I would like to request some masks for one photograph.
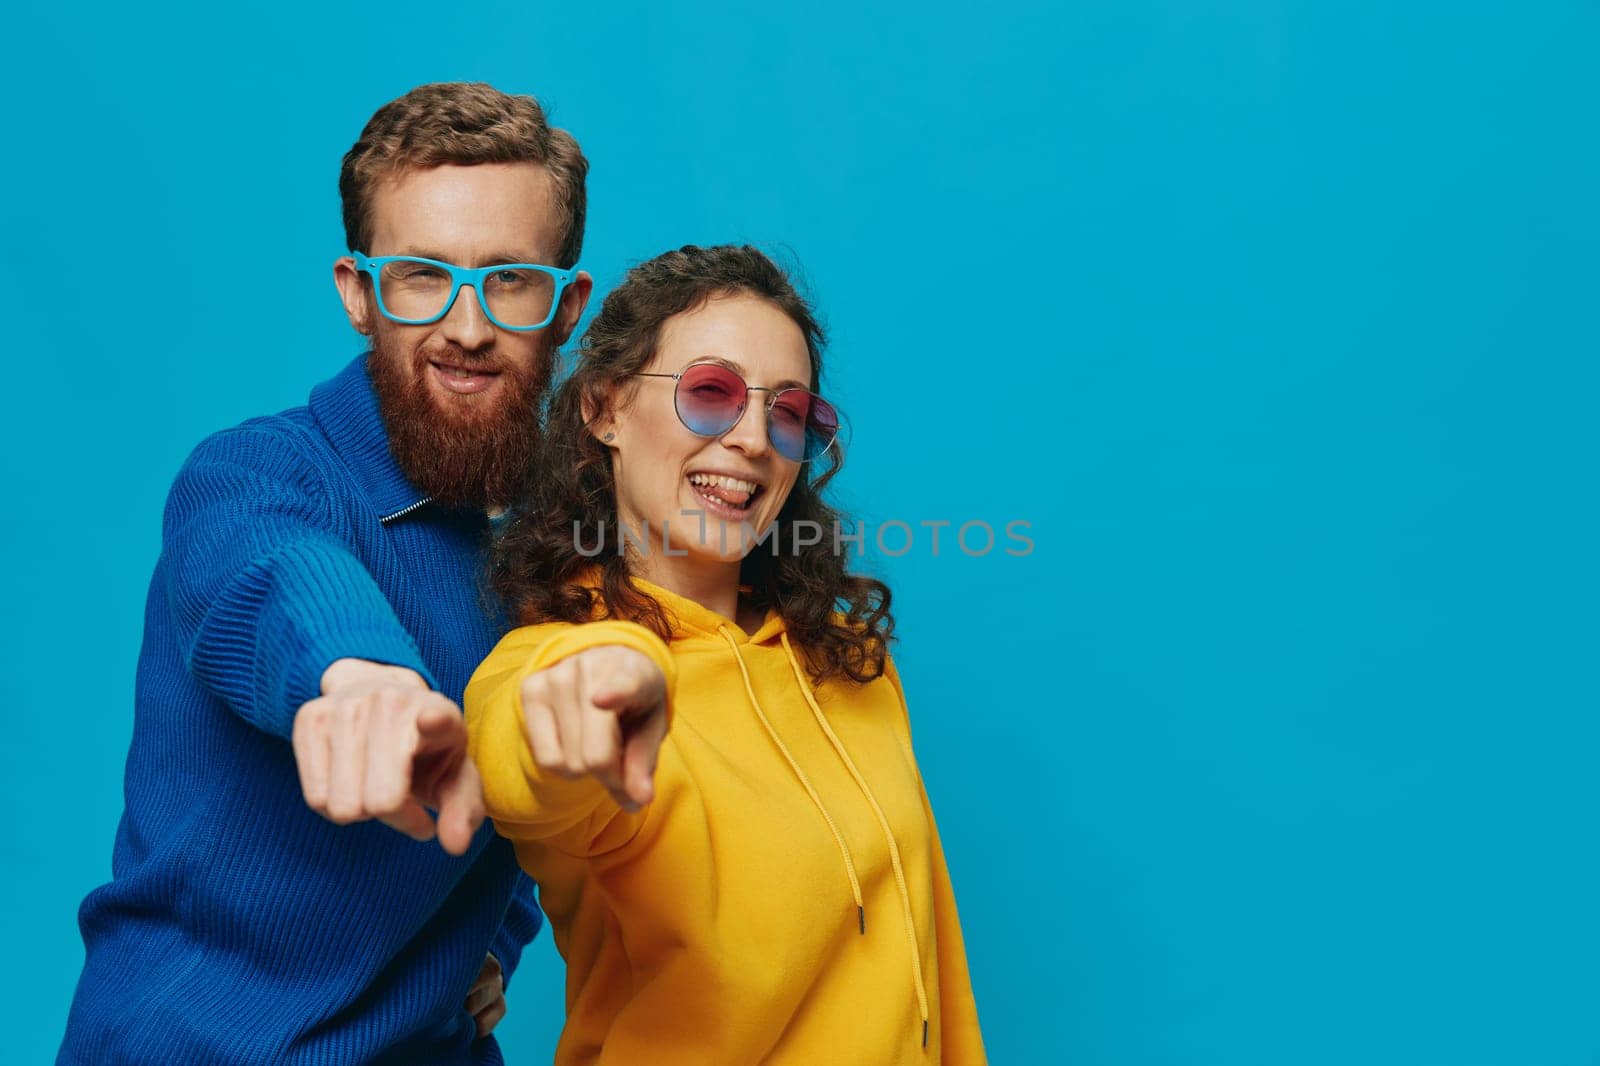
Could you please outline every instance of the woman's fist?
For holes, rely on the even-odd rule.
[[[634,812],[653,798],[653,778],[660,746],[667,730],[666,679],[656,662],[641,652],[618,644],[586,649],[524,679],[520,693],[524,717],[535,761],[540,768],[572,779],[590,774],[602,783],[621,807]]]

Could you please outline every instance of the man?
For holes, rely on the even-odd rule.
[[[250,421],[204,440],[181,469],[168,501],[138,668],[134,727],[111,882],[90,893],[79,913],[87,954],[59,1059],[63,1063],[500,1063],[490,1030],[504,1012],[502,983],[539,927],[539,914],[509,845],[484,824],[481,783],[467,753],[459,702],[467,679],[504,628],[479,579],[491,519],[517,492],[537,448],[536,408],[549,382],[555,352],[576,327],[593,282],[575,268],[584,232],[586,162],[571,135],[549,127],[536,101],[474,84],[423,85],[378,110],[344,160],[340,184],[349,255],[336,260],[334,278],[352,326],[370,338],[371,351],[313,390],[308,405]],[[269,275],[254,299],[271,303]]]

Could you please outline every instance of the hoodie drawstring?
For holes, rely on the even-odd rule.
[[[929,1016],[928,999],[922,975],[922,967],[914,916],[898,846],[888,821],[873,793],[829,723],[813,695],[808,681],[785,633],[781,633],[780,638],[803,694],[823,732],[871,807],[887,842],[896,883],[901,897],[906,931],[911,952],[913,978],[923,1025],[922,1042],[926,1047]]]
[[[803,670],[786,634],[780,633],[780,640],[808,705],[828,741],[871,807],[887,843],[895,880],[901,899],[906,931],[911,952],[912,974],[922,1022],[921,1044],[928,1046],[929,1008],[912,906],[897,843],[881,807],[815,700]],[[840,850],[857,907],[860,933],[865,933],[864,903],[853,860],[842,834],[814,788],[773,727],[759,703],[737,642],[724,626],[717,630],[728,643],[738,663],[750,703],[762,725],[825,820]]]
[[[862,935],[865,931],[864,902],[853,860],[842,834],[811,783],[772,726],[756,698],[746,665],[735,641],[725,628],[719,628],[718,632],[730,644],[740,669],[747,695],[756,714],[768,735],[779,750],[828,825],[842,856],[858,913],[858,926]]]

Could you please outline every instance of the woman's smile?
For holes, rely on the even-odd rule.
[[[697,471],[689,474],[686,479],[695,498],[704,505],[705,510],[714,516],[732,521],[747,521],[753,513],[755,501],[761,497],[766,485],[758,480],[710,471]]]

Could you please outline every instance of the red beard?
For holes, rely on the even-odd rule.
[[[376,392],[392,455],[401,471],[412,484],[443,506],[485,509],[507,505],[518,499],[534,465],[540,442],[539,409],[550,380],[553,360],[544,352],[534,368],[499,363],[491,352],[474,355],[455,345],[418,350],[406,355],[392,349],[377,335],[366,365]],[[446,409],[431,394],[424,375],[430,372],[429,358],[501,371],[499,402],[483,410]]]

